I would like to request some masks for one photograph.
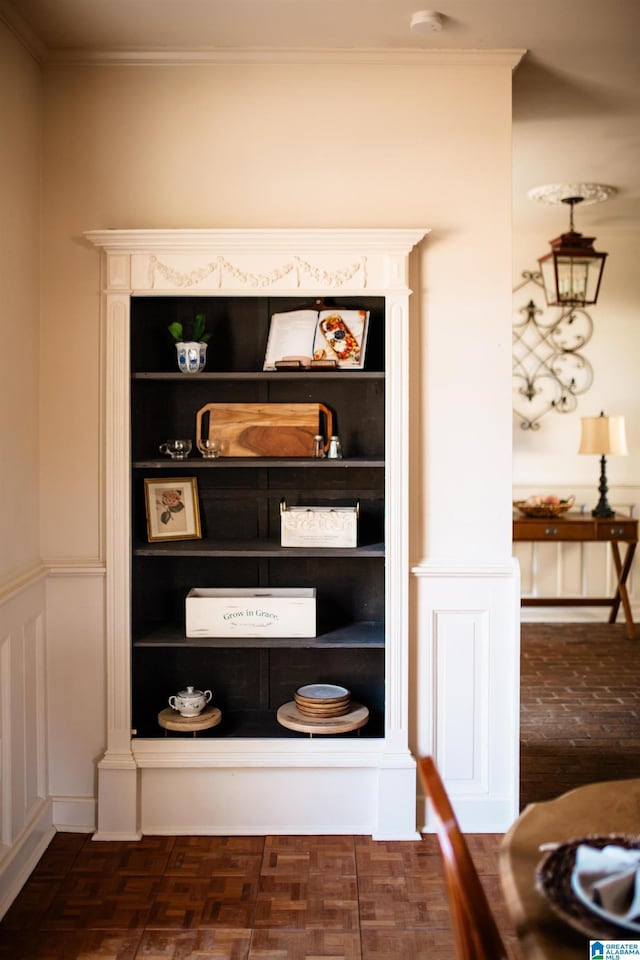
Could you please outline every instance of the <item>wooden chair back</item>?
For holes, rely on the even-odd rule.
[[[418,760],[419,775],[432,807],[441,854],[454,935],[457,960],[507,960],[508,955],[464,836],[460,828],[444,785],[433,759],[428,756]]]

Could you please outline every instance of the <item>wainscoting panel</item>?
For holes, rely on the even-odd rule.
[[[438,693],[435,716],[436,751],[439,758],[440,772],[445,779],[472,783],[476,780],[486,791],[487,781],[486,763],[482,763],[481,745],[486,739],[488,724],[488,611],[436,611],[433,615],[433,650]],[[481,769],[477,769],[477,761],[481,758]]]
[[[45,634],[45,590],[44,571],[39,567],[17,583],[10,585],[0,597],[0,888],[0,917],[6,911],[53,835],[50,806],[47,797],[46,678]]]
[[[47,581],[47,724],[50,763],[48,781],[49,795],[53,805],[53,823],[64,831],[92,832],[96,825],[96,760],[100,756],[106,741],[104,606],[104,564],[96,563],[59,563],[49,566]]]
[[[0,592],[0,917],[6,912],[56,830],[91,832],[96,824],[96,760],[105,744],[104,645],[104,565],[97,561],[84,564],[70,562],[42,565]]]
[[[516,562],[467,568],[425,560],[411,571],[417,579],[417,612],[414,642],[411,698],[415,705],[415,755],[433,754],[442,773],[463,829],[473,832],[499,832],[506,829],[517,815],[519,780],[519,580]],[[423,795],[418,795],[418,822],[430,831],[429,813]]]

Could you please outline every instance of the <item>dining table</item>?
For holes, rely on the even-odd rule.
[[[516,933],[523,960],[587,960],[589,939],[640,940],[640,934],[607,926],[597,915],[587,917],[586,930],[580,917],[580,908],[573,917],[571,901],[567,914],[564,901],[559,903],[542,891],[536,877],[542,860],[555,845],[561,845],[561,849],[571,849],[571,842],[596,837],[625,837],[629,843],[640,842],[640,777],[620,780],[589,783],[549,800],[528,804],[502,839],[499,854],[499,872],[510,918]]]

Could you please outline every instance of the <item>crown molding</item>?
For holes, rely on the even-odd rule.
[[[395,48],[246,48],[134,49],[48,48],[7,0],[0,0],[0,18],[34,58],[39,62],[60,65],[95,66],[108,65],[139,66],[206,65],[372,65],[405,66],[482,66],[515,68],[526,53],[526,49],[435,49]]]
[[[523,49],[498,50],[456,49],[421,50],[401,48],[341,49],[317,49],[313,48],[287,49],[218,48],[197,50],[110,50],[50,49],[46,56],[47,63],[90,66],[133,66],[212,65],[230,66],[271,65],[367,65],[409,66],[482,66],[515,68],[527,51]]]
[[[37,62],[42,63],[48,58],[47,48],[27,24],[14,7],[4,0],[0,0],[0,22],[4,23],[10,31]]]
[[[110,252],[120,251],[149,253],[157,251],[205,251],[209,253],[220,251],[234,251],[259,253],[288,252],[295,250],[336,252],[356,250],[406,254],[429,233],[429,228],[330,228],[308,229],[303,228],[221,229],[111,229],[87,231],[84,235],[89,242]]]

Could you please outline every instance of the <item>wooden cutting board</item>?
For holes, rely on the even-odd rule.
[[[218,439],[222,444],[221,457],[313,457],[315,435],[322,434],[326,451],[332,431],[332,412],[322,403],[208,403],[197,411],[196,418],[196,438]]]

